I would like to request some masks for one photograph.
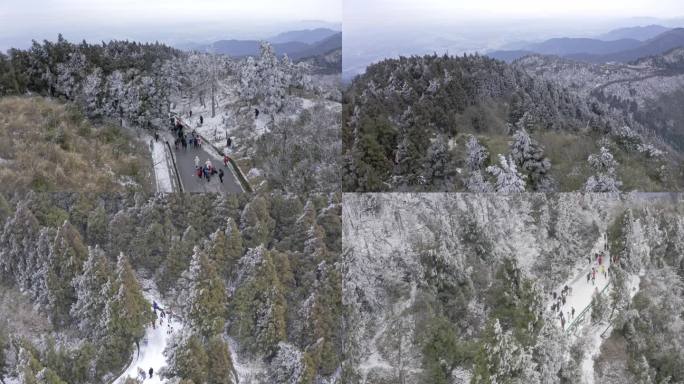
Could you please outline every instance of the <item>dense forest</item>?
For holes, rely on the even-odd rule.
[[[97,44],[68,42],[60,35],[56,41],[34,42],[28,50],[10,49],[6,54],[0,53],[0,96],[46,98],[48,104],[58,99],[70,108],[74,105],[93,126],[106,126],[105,131],[112,132],[117,125],[125,128],[139,138],[145,135],[160,134],[162,138],[175,139],[167,135],[171,113],[187,119],[189,131],[195,130],[216,148],[222,159],[227,137],[232,137],[231,154],[240,167],[245,168],[246,177],[261,191],[277,189],[295,193],[319,192],[326,193],[339,190],[339,158],[340,150],[339,125],[341,112],[339,82],[330,80],[334,75],[313,75],[317,67],[307,61],[296,63],[286,57],[278,57],[269,43],[262,42],[260,56],[239,59],[199,52],[182,52],[161,44],[114,41]],[[52,139],[55,124],[59,134],[66,130],[58,126],[67,119],[37,110],[33,120],[39,120],[32,129],[47,138],[46,151],[37,157],[48,157],[47,153],[59,152]],[[10,128],[23,124],[22,117],[12,112],[2,122]],[[129,175],[142,180],[147,172],[126,170],[119,179]],[[86,136],[90,131],[76,127],[76,134]],[[129,144],[140,145],[132,140],[122,140],[121,149]],[[7,103],[13,108],[22,101],[13,98],[18,101]],[[50,114],[48,121],[37,119]]]
[[[0,236],[0,311],[4,314],[0,327],[0,377],[16,378],[23,383],[107,383],[119,375],[157,314],[147,298],[150,292],[157,292],[183,324],[164,353],[170,364],[165,371],[156,373],[188,383],[235,383],[231,362],[239,355],[241,363],[249,362],[251,379],[260,382],[285,382],[314,383],[336,374],[340,366],[342,343],[341,267],[338,256],[341,249],[340,194],[316,195],[305,198],[282,195],[266,195],[227,197],[211,194],[146,196],[142,194],[41,194],[32,192],[27,195],[5,195],[0,198],[0,219],[4,227]]]
[[[124,119],[147,127],[156,120],[157,124],[168,116],[168,99],[174,84],[165,69],[164,63],[170,59],[182,55],[179,51],[164,45],[123,41],[112,41],[98,45],[85,43],[74,44],[67,41],[60,35],[56,42],[45,41],[41,44],[35,41],[29,50],[10,49],[6,54],[0,53],[0,95],[17,95],[34,94],[53,97],[61,97],[80,105],[88,116],[97,118],[106,117]]]
[[[598,100],[584,98],[550,81],[535,77],[515,66],[477,55],[458,57],[433,55],[385,60],[368,67],[366,73],[356,78],[345,92],[343,104],[343,179],[345,191],[470,191],[474,192],[565,191],[581,190],[604,192],[627,189],[658,190],[676,187],[680,176],[671,156],[646,140],[641,133],[643,127],[629,116],[618,113]],[[589,157],[606,157],[606,152],[616,162],[600,166]]]
[[[602,194],[345,194],[343,204],[343,258],[347,266],[342,294],[349,308],[351,326],[345,362],[350,383],[520,383],[646,383],[679,382],[683,380],[684,339],[681,333],[684,254],[680,246],[684,240],[684,217],[681,197]],[[612,259],[604,277],[609,283],[604,290],[586,277],[599,254]],[[575,287],[563,300],[584,300],[584,307],[563,307],[570,325],[559,318],[556,299],[568,285]]]

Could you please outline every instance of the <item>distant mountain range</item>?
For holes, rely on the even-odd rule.
[[[587,38],[553,38],[540,43],[530,43],[517,50],[494,51],[486,54],[491,57],[509,62],[528,55],[535,54],[555,55],[576,60],[596,63],[619,62],[630,62],[642,57],[661,54],[671,49],[684,46],[684,28],[669,29],[661,26],[652,25],[644,27],[625,28],[609,32],[601,36],[605,38],[611,38],[620,37],[616,40],[607,40]],[[659,31],[663,31],[653,37],[647,37]]]
[[[646,26],[642,26],[622,28],[613,30],[598,36],[598,39],[606,41],[611,41],[623,39],[631,39],[643,41],[656,37],[658,35],[670,30],[670,28],[658,25],[650,25]]]
[[[342,36],[341,32],[326,28],[317,28],[317,29],[289,31],[265,40],[270,42],[278,55],[282,55],[287,54],[291,59],[296,60],[315,56],[324,55],[342,47]],[[259,54],[259,40],[232,40],[221,40],[208,44],[187,44],[177,47],[183,50],[209,52],[237,57],[256,56]]]
[[[339,31],[326,28],[315,28],[317,29],[312,29],[292,31],[281,33],[271,38],[267,39],[270,42],[274,44],[292,42],[299,42],[309,44],[313,44],[321,41],[339,33]]]

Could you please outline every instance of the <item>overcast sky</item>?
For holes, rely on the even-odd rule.
[[[345,21],[349,18],[356,20],[381,20],[402,21],[418,19],[463,19],[478,18],[482,19],[501,18],[584,17],[600,18],[645,17],[654,17],[667,18],[683,16],[684,2],[681,0],[568,0],[564,1],[552,0],[396,0],[344,0]]]
[[[60,31],[70,40],[97,40],[117,38],[170,41],[210,40],[216,38],[265,38],[290,28],[303,28],[340,24],[342,17],[342,0],[0,0],[0,51],[13,46],[26,47],[32,39],[55,38]]]
[[[348,78],[363,71],[367,65],[385,58],[416,54],[439,53],[459,54],[476,52],[483,53],[498,49],[519,49],[512,46],[521,42],[540,41],[554,37],[596,37],[613,29],[658,24],[669,27],[684,27],[684,0],[446,0],[344,0],[343,15],[343,77]]]

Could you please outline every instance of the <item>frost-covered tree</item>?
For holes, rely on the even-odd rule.
[[[102,320],[108,297],[102,292],[102,288],[106,285],[111,273],[111,268],[105,254],[98,246],[88,248],[88,257],[83,266],[83,272],[74,278],[72,283],[76,296],[76,300],[70,308],[71,317],[76,320],[77,326],[81,332],[94,338],[98,338],[102,337],[105,330],[103,324]]]
[[[466,165],[469,172],[473,172],[481,169],[485,166],[487,161],[489,158],[489,153],[485,147],[480,144],[476,137],[471,135],[466,143]]]
[[[26,287],[30,286],[30,278],[32,274],[32,266],[31,261],[35,259],[35,246],[39,231],[39,223],[29,208],[24,204],[20,204],[13,215],[6,223],[0,239],[0,271],[3,275],[6,281],[15,281],[21,286]]]
[[[515,164],[511,157],[507,158],[502,155],[499,155],[499,165],[494,165],[487,167],[487,171],[496,178],[495,186],[494,187],[496,192],[505,193],[516,193],[525,191],[525,176],[519,173]]]
[[[270,365],[271,369],[271,381],[274,382],[288,384],[295,384],[300,383],[304,374],[305,366],[302,360],[303,356],[302,352],[297,349],[294,345],[284,342],[280,342],[278,345],[278,351]]]
[[[173,374],[181,378],[191,380],[192,383],[206,383],[208,374],[207,370],[207,366],[209,358],[203,345],[200,339],[197,335],[191,335],[179,342],[175,349],[171,351],[170,356],[171,365]]]
[[[307,87],[309,83],[308,79],[302,72],[302,67],[293,65],[287,56],[279,59],[270,43],[263,41],[260,45],[260,56],[256,60],[249,56],[240,68],[240,81],[241,85],[240,92],[241,98],[262,105],[273,120],[275,114],[281,112],[286,105],[289,88],[293,86]]]
[[[216,336],[208,341],[207,349],[208,363],[207,367],[208,379],[207,384],[233,384],[234,370],[228,345],[220,336]]]
[[[551,164],[550,160],[544,156],[543,148],[532,138],[529,135],[525,129],[519,129],[513,136],[513,140],[510,145],[511,157],[518,168],[527,176],[526,179],[530,186],[531,190],[535,191],[550,192],[553,188],[553,182],[549,175]]]
[[[244,242],[244,247],[255,247],[261,244],[267,243],[275,226],[275,221],[270,217],[269,210],[269,201],[260,196],[247,204],[243,210],[240,219],[240,229]]]
[[[111,284],[106,284],[110,291],[111,297],[106,304],[103,320],[106,325],[106,337],[101,347],[106,350],[100,353],[100,357],[109,363],[111,367],[121,366],[125,361],[134,343],[142,338],[147,326],[154,319],[150,303],[144,298],[140,285],[126,256],[122,252],[118,258],[115,273],[115,277]]]
[[[482,172],[489,158],[489,153],[485,147],[481,145],[475,136],[470,136],[466,144],[466,156],[467,178],[465,182],[466,190],[473,193],[482,193],[493,192],[494,188],[488,180],[486,180]]]
[[[559,374],[562,369],[565,358],[565,353],[568,347],[566,338],[561,329],[556,324],[555,317],[552,313],[547,313],[533,349],[533,359],[536,364],[539,375],[539,383],[544,384],[552,384],[557,383]]]
[[[613,156],[607,148],[601,147],[599,154],[591,154],[588,158],[589,165],[594,169],[595,175],[590,176],[585,185],[585,191],[590,192],[618,192],[622,184],[617,178],[616,173],[617,161],[615,161]]]
[[[438,135],[430,145],[427,150],[425,157],[424,170],[424,175],[426,182],[433,185],[443,183],[447,179],[449,172],[450,155],[448,150],[447,139],[445,135]]]
[[[46,260],[49,266],[47,278],[48,296],[48,308],[53,314],[55,323],[59,324],[67,321],[69,309],[76,300],[76,293],[72,284],[72,280],[80,275],[82,267],[88,256],[88,251],[86,247],[82,242],[79,232],[66,220],[61,227],[57,231],[52,249]]]
[[[219,275],[225,278],[230,276],[243,251],[242,237],[235,222],[232,218],[228,218],[226,224],[225,228],[219,228],[211,237],[209,252],[209,256],[217,267]]]
[[[86,228],[86,238],[89,243],[103,247],[107,245],[108,221],[106,212],[102,206],[99,206],[88,213]]]
[[[87,70],[88,64],[87,59],[84,54],[76,52],[69,55],[69,61],[57,64],[57,73],[56,90],[69,99],[73,99],[79,95],[81,91],[85,77],[87,76]]]
[[[477,170],[470,173],[470,175],[466,181],[466,188],[468,192],[475,193],[486,193],[493,192],[494,188],[490,182],[483,177],[482,171]]]
[[[530,350],[520,345],[510,331],[503,331],[498,319],[494,319],[487,332],[486,340],[476,359],[472,383],[476,384],[485,383],[504,383],[508,382],[539,383],[539,376]]]
[[[99,67],[94,69],[91,73],[87,75],[83,81],[82,92],[78,100],[83,106],[88,116],[93,117],[99,117],[104,114],[103,101],[104,103],[103,80],[103,76],[102,71]]]
[[[188,319],[193,330],[207,339],[221,333],[225,325],[227,300],[225,286],[217,271],[213,262],[196,246],[189,269],[183,275],[181,285],[186,287],[180,301],[184,303],[183,311]]]
[[[283,293],[283,287],[278,277],[277,270],[271,255],[262,245],[254,249],[249,250],[241,260],[241,269],[245,275],[238,280],[239,286],[234,294],[229,313],[233,320],[231,324],[231,333],[241,340],[243,348],[253,353],[262,352],[269,354],[276,353],[278,343],[285,340],[285,322],[286,302]]]

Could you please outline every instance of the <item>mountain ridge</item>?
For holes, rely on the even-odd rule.
[[[498,50],[487,53],[486,55],[493,58],[510,62],[531,54],[554,55],[580,61],[597,63],[618,62],[630,62],[644,57],[662,54],[674,48],[684,46],[684,28],[673,28],[644,41],[633,39],[625,39],[606,41],[588,38],[553,38],[540,43],[530,44],[517,50]]]
[[[326,54],[342,47],[341,32],[325,28],[317,28],[317,29],[290,31],[284,32],[273,37],[263,40],[269,42],[278,55],[287,55],[294,60]],[[259,47],[262,40],[223,39],[207,44],[187,43],[177,48],[187,51],[204,51],[236,57],[257,56],[259,53]]]

